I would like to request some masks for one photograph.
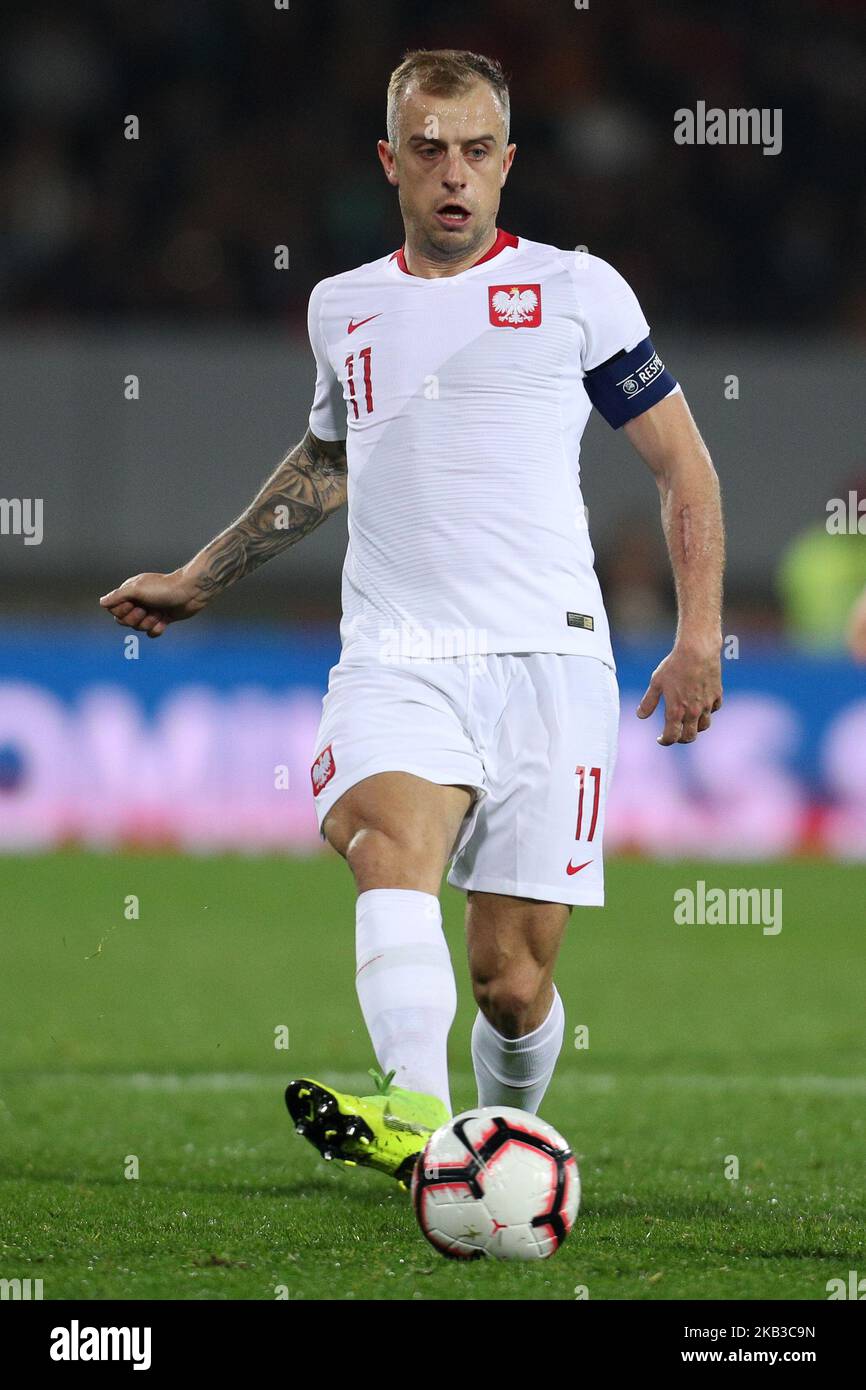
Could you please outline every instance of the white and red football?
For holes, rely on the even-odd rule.
[[[551,1256],[565,1240],[577,1216],[580,1198],[580,1181],[576,1160],[566,1140],[550,1125],[531,1114],[512,1108],[494,1106],[465,1111],[432,1134],[417,1162],[412,1179],[412,1201],[421,1230],[437,1251],[450,1258],[475,1259],[486,1256],[505,1260],[534,1260]]]

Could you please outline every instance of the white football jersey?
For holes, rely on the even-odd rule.
[[[349,543],[343,573],[341,637],[345,658],[422,658],[492,653],[551,652],[593,655],[613,667],[608,624],[596,575],[580,488],[579,445],[591,408],[583,374],[647,340],[649,329],[634,293],[612,266],[595,257],[559,249],[500,231],[488,255],[454,277],[422,278],[409,273],[401,251],[319,282],[309,300],[309,333],[318,368],[310,428],[320,439],[347,439]]]

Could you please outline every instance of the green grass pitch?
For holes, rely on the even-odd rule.
[[[585,1193],[576,1229],[557,1257],[534,1265],[446,1262],[421,1239],[405,1194],[380,1176],[324,1163],[290,1128],[281,1093],[288,1078],[305,1073],[359,1085],[372,1058],[354,994],[353,891],[347,869],[331,854],[310,860],[124,855],[65,854],[0,860],[3,972],[0,1108],[0,1277],[43,1279],[44,1298],[319,1299],[574,1299],[583,1288],[591,1299],[826,1299],[826,1282],[863,1266],[866,1209],[862,937],[866,868],[812,863],[730,865],[611,863],[606,909],[575,909],[557,975],[568,1018],[565,1045],[542,1114],[572,1141]],[[766,937],[759,926],[678,926],[673,918],[673,892],[702,878],[711,886],[783,888],[783,930]],[[462,940],[463,897],[447,887],[443,898],[461,998],[450,1047],[454,1104],[459,1110],[475,1103],[468,1039],[473,1015]],[[137,921],[123,915],[129,894],[140,900]],[[288,1028],[289,1051],[273,1046],[279,1026]],[[589,1048],[573,1045],[580,1024],[589,1028]],[[738,1181],[724,1175],[730,1154],[739,1161]]]

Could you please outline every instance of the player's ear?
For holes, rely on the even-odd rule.
[[[500,182],[501,188],[505,183],[516,153],[516,144],[511,143],[507,146],[504,154]]]
[[[379,139],[377,146],[377,153],[388,180],[394,186],[398,185],[399,181],[396,170],[396,164],[394,148],[387,140]]]

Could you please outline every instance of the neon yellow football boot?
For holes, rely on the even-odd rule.
[[[386,1078],[372,1068],[369,1073],[376,1084],[376,1094],[369,1096],[346,1095],[324,1084],[308,1079],[293,1080],[286,1089],[285,1101],[296,1131],[314,1145],[326,1160],[336,1159],[350,1165],[368,1166],[395,1178],[404,1186],[409,1185],[416,1160],[432,1133],[450,1118],[444,1103],[434,1096],[392,1086],[393,1070]]]

